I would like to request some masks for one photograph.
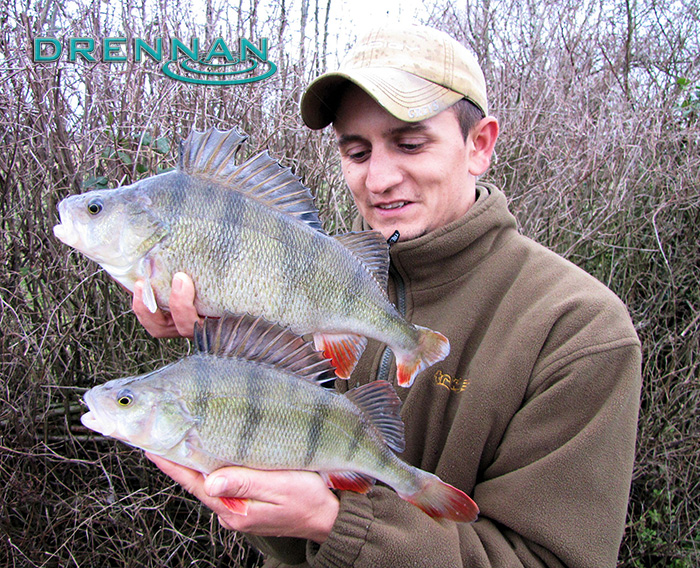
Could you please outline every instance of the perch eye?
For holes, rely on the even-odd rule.
[[[124,391],[119,392],[117,396],[117,402],[120,406],[125,407],[130,405],[133,401],[133,394],[128,391]]]
[[[95,198],[90,201],[87,206],[88,212],[92,215],[96,215],[101,212],[103,208],[103,204],[101,199]]]

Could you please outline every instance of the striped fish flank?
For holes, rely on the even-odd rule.
[[[316,347],[330,357],[340,378],[348,378],[370,337],[387,344],[396,355],[398,384],[408,387],[422,370],[448,356],[450,343],[442,334],[405,321],[387,297],[388,247],[380,233],[369,231],[332,237],[324,232],[311,193],[288,168],[283,168],[264,151],[237,165],[234,158],[246,137],[236,129],[224,132],[213,129],[206,132],[193,131],[182,146],[179,168],[116,189],[93,191],[63,199],[59,205],[60,223],[53,228],[56,237],[98,263],[114,278],[132,292],[136,280],[144,280],[144,301],[151,311],[168,308],[173,274],[182,271],[192,277],[196,292],[195,306],[202,316],[221,316],[224,312],[253,314],[287,327],[300,334],[313,334]]]
[[[305,470],[318,472],[331,488],[368,492],[376,479],[388,484],[404,499],[433,516],[464,522],[474,521],[479,510],[467,495],[431,474],[403,462],[396,454],[404,449],[404,429],[399,414],[401,402],[390,384],[381,380],[354,389],[343,395],[322,386],[321,382],[334,378],[333,367],[308,341],[277,325],[258,318],[228,314],[217,320],[207,319],[195,332],[196,353],[148,374],[114,380],[90,389],[83,397],[89,411],[80,418],[86,427],[207,474],[229,464],[272,470]],[[240,502],[224,502],[241,513]]]

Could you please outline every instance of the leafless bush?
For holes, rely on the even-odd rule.
[[[149,338],[130,312],[129,297],[94,265],[52,238],[56,204],[62,197],[96,186],[117,186],[154,174],[176,163],[176,143],[193,128],[239,126],[251,136],[245,154],[266,147],[312,188],[329,231],[346,231],[354,210],[339,170],[330,133],[311,133],[301,125],[297,104],[303,85],[326,64],[326,13],[306,0],[268,5],[205,1],[208,20],[198,28],[184,5],[88,2],[27,2],[22,7],[0,0],[0,193],[0,366],[0,563],[10,566],[127,565],[253,566],[257,559],[238,538],[218,528],[217,520],[143,460],[141,453],[87,432],[79,423],[81,393],[111,378],[148,371],[183,355],[188,343]],[[644,345],[644,385],[636,470],[620,566],[696,566],[700,559],[697,526],[700,515],[698,447],[698,351],[700,255],[695,229],[700,221],[700,199],[698,11],[690,2],[627,3],[551,1],[543,3],[489,1],[434,5],[430,22],[454,34],[477,53],[485,66],[493,110],[503,130],[488,178],[504,188],[524,232],[572,260],[610,286],[627,303]],[[270,37],[279,71],[264,83],[226,87],[195,86],[174,82],[144,63],[32,62],[32,37],[116,37],[122,34],[151,41],[157,37]],[[300,13],[314,32],[301,41]]]

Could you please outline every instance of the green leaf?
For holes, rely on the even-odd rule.
[[[107,188],[108,184],[108,179],[104,176],[91,176],[82,182],[82,189],[103,189]]]
[[[170,143],[167,138],[163,137],[159,137],[155,142],[155,146],[153,150],[159,153],[164,154],[168,153],[170,150]]]
[[[130,165],[134,162],[133,161],[129,154],[123,151],[118,151],[117,153],[121,161],[126,165]]]
[[[144,132],[140,137],[141,143],[144,145],[149,146],[153,143],[153,139],[150,133],[146,132]]]

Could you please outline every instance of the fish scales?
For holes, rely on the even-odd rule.
[[[450,342],[439,333],[407,322],[388,299],[385,289],[388,265],[387,245],[379,233],[368,232],[331,237],[323,231],[310,193],[288,169],[282,168],[264,152],[237,166],[234,161],[235,153],[245,137],[236,131],[222,132],[213,129],[205,133],[193,132],[184,144],[180,168],[113,190],[98,190],[64,199],[59,205],[61,223],[54,228],[56,236],[102,265],[113,277],[132,291],[137,280],[144,280],[143,299],[149,310],[168,309],[172,278],[176,272],[186,272],[193,280],[196,289],[195,308],[204,316],[219,316],[225,312],[258,314],[303,334],[313,334],[316,347],[332,359],[339,377],[348,378],[363,350],[368,336],[387,344],[396,354],[398,384],[409,387],[420,371],[448,356]]]
[[[89,390],[83,397],[90,411],[81,418],[83,425],[207,474],[226,465],[241,465],[263,469],[295,469],[319,472],[333,488],[367,491],[375,478],[391,486],[403,498],[432,515],[459,521],[474,521],[478,508],[466,495],[428,473],[402,462],[394,452],[403,450],[403,425],[399,416],[400,402],[389,383],[380,381],[351,390],[344,395],[322,387],[318,380],[332,378],[332,366],[310,344],[290,331],[248,315],[226,315],[218,320],[208,320],[195,331],[196,354],[145,375],[114,380]]]
[[[173,393],[184,406],[195,424],[197,443],[207,448],[207,453],[218,458],[207,463],[206,470],[229,464],[241,464],[268,469],[290,469],[333,470],[339,467],[342,456],[352,455],[354,468],[369,473],[388,464],[402,464],[381,441],[381,436],[356,407],[346,399],[312,383],[273,369],[265,368],[248,361],[229,361],[221,358],[192,356],[168,367],[161,374],[148,374],[142,382],[151,388],[167,393]],[[394,475],[398,480],[404,472],[400,465]],[[402,484],[410,483],[411,476],[401,479]]]
[[[312,330],[331,331],[339,325],[355,327],[370,324],[379,329],[390,330],[395,342],[401,342],[406,332],[405,322],[392,310],[387,312],[382,290],[370,286],[372,276],[340,243],[305,225],[291,223],[288,216],[249,199],[242,195],[208,183],[199,191],[196,183],[182,198],[185,202],[181,208],[192,213],[174,216],[167,222],[174,229],[163,250],[171,266],[179,259],[185,272],[195,274],[203,296],[212,298],[209,304],[197,305],[203,315],[218,315],[225,310],[260,314],[302,333]],[[161,285],[165,288],[172,276],[171,271],[163,269]],[[226,278],[217,277],[222,264]],[[415,340],[416,332],[409,328],[410,339]],[[289,302],[280,302],[280,297],[289,298]],[[371,293],[366,300],[368,288]]]

